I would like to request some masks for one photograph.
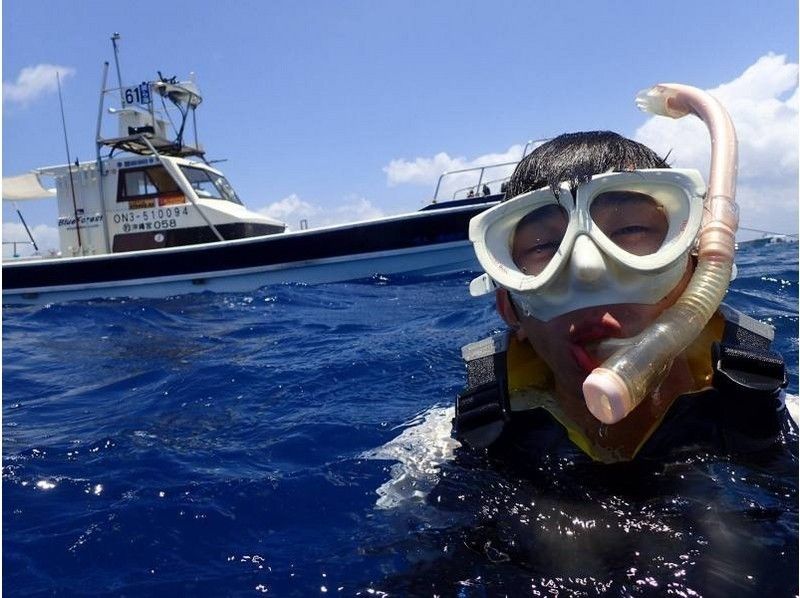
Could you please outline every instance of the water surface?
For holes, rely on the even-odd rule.
[[[458,348],[502,327],[491,303],[468,297],[468,274],[433,281],[379,278],[358,283],[272,286],[253,294],[184,296],[160,300],[99,301],[3,309],[3,590],[9,595],[254,595],[560,595],[791,596],[797,594],[798,530],[796,437],[788,454],[749,460],[698,452],[664,463],[615,470],[592,464],[573,452],[530,463],[502,465],[460,450],[450,436],[451,405],[465,377]],[[753,244],[739,248],[739,276],[727,298],[729,304],[778,327],[777,346],[790,365],[790,393],[798,393],[797,244]]]

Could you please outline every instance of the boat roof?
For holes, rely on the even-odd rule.
[[[152,155],[143,157],[135,154],[129,155],[120,154],[114,157],[106,157],[102,158],[104,165],[109,164],[118,168],[124,168],[149,165],[159,163],[158,158]],[[225,176],[224,173],[201,160],[193,160],[177,156],[161,156],[181,166],[200,168],[220,176]],[[71,167],[75,173],[76,164],[61,164],[36,168],[31,174],[35,176],[58,176],[66,173]],[[76,169],[90,171],[97,168],[97,162],[93,160],[79,163]],[[7,179],[3,178],[4,186]]]
[[[111,147],[113,152],[117,150],[140,155],[154,155],[153,150],[154,148],[158,154],[174,157],[186,157],[197,156],[201,157],[206,153],[202,149],[157,136],[150,133],[140,133],[138,134],[115,138],[108,138],[100,140],[102,144]],[[149,144],[144,141],[142,137],[146,137]]]

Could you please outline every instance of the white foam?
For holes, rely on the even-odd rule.
[[[451,437],[451,423],[454,416],[454,407],[434,407],[413,420],[407,428],[398,436],[382,446],[362,454],[361,458],[398,461],[390,470],[391,478],[376,490],[379,497],[376,502],[376,507],[382,509],[393,509],[409,501],[422,502],[439,480],[441,465],[453,459],[453,451],[461,444]]]
[[[785,404],[790,416],[796,425],[798,425],[798,417],[800,414],[800,407],[797,395],[791,395],[787,393],[785,396]]]

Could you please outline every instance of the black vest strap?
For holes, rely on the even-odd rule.
[[[456,437],[465,444],[477,448],[486,448],[498,438],[510,416],[509,400],[507,391],[506,338],[504,337],[472,350],[473,355],[467,355],[471,347],[477,347],[480,343],[468,346],[463,352],[467,363],[467,388],[456,398],[456,413],[454,423]]]

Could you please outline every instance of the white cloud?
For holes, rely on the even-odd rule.
[[[258,210],[262,214],[287,222],[290,229],[299,229],[300,220],[306,219],[310,227],[316,227],[360,221],[382,217],[384,213],[365,198],[351,197],[344,203],[334,208],[329,208],[307,202],[295,194],[293,194]]]
[[[412,161],[401,159],[392,160],[383,170],[387,175],[388,182],[390,186],[403,183],[422,184],[427,184],[434,180],[441,173],[446,170],[455,169],[453,166],[459,159],[450,158],[448,154],[442,152],[431,158],[417,158]]]
[[[26,256],[34,254],[34,250],[32,246],[23,242],[30,240],[22,224],[18,222],[3,222],[2,229],[2,238],[4,242],[18,241],[22,243],[17,245],[17,254],[21,256]],[[58,228],[43,224],[39,224],[31,228],[32,235],[37,244],[42,255],[47,255],[51,250],[56,252],[59,248]],[[9,257],[13,255],[13,245],[3,244],[3,257]]]
[[[736,128],[739,142],[739,167],[737,199],[740,207],[741,226],[792,233],[797,231],[798,209],[798,64],[788,62],[785,56],[770,53],[760,58],[737,78],[708,91],[728,109]],[[670,151],[669,159],[672,166],[697,168],[707,176],[710,156],[710,145],[706,128],[697,118],[672,119],[653,117],[635,132],[635,138],[663,155]]]
[[[432,158],[418,157],[412,160],[395,159],[382,169],[387,174],[387,183],[391,186],[402,184],[413,184],[434,187],[442,173],[508,162],[516,163],[520,158],[524,148],[520,145],[514,145],[504,152],[486,154],[471,160],[461,157],[451,157],[442,151]],[[470,187],[477,185],[480,175],[480,170],[466,173],[453,174],[443,178],[439,192],[439,199],[452,198],[454,193],[463,198]],[[484,171],[482,182],[488,182],[492,192],[498,192],[502,180],[506,179],[513,172],[514,164],[508,166],[491,168]]]
[[[42,96],[57,91],[57,84],[56,73],[60,74],[61,81],[75,74],[75,68],[48,64],[40,64],[34,66],[22,68],[15,82],[3,81],[3,100],[17,103],[26,104],[37,99]]]
[[[312,205],[299,198],[296,194],[292,194],[264,208],[259,209],[258,212],[272,218],[275,218],[286,222],[292,219],[300,219],[309,217],[315,215],[319,212],[319,208]]]

